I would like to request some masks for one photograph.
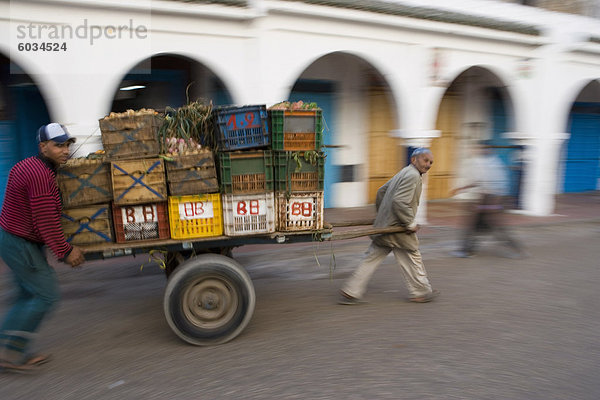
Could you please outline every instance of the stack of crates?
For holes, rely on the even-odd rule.
[[[84,245],[113,242],[113,234],[110,207],[112,196],[109,165],[100,159],[92,159],[78,158],[69,160],[66,164],[60,167],[57,172],[57,183],[62,195],[63,208],[61,218],[61,222],[66,241],[74,245]]]
[[[109,115],[99,121],[106,158],[110,163],[110,173],[113,200],[112,204],[115,238],[117,243],[163,239],[170,238],[167,207],[167,189],[164,160],[159,155],[158,129],[161,123],[161,119],[154,110],[141,110],[136,112],[129,112]]]
[[[219,236],[223,235],[223,216],[213,152],[206,148],[199,150],[185,153],[172,157],[172,161],[166,161],[169,190],[168,200],[169,204],[169,221],[172,239],[184,239]]]
[[[273,140],[274,174],[277,216],[277,231],[299,231],[323,229],[324,154],[321,150],[322,142],[322,109],[283,110],[279,109],[269,109]]]
[[[270,135],[266,105],[251,105],[240,107],[223,107],[215,109],[214,116],[217,137],[220,190],[222,197],[224,225],[224,233],[228,236],[242,236],[275,232],[274,194],[273,181],[273,155],[270,149]]]

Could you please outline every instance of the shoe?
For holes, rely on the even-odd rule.
[[[451,256],[459,258],[469,258],[473,257],[473,255],[472,253],[468,253],[464,251],[460,250],[455,250],[457,251],[452,251],[450,254]]]
[[[34,364],[14,364],[4,360],[0,360],[0,372],[15,373],[30,373],[34,372],[39,369],[39,366]]]
[[[409,300],[410,302],[419,303],[425,303],[433,301],[436,297],[440,295],[440,291],[438,290],[433,290],[433,291],[423,296],[410,298]]]
[[[47,363],[52,360],[52,356],[49,354],[38,354],[36,355],[28,356],[27,361],[23,364],[27,365],[34,366],[39,366]]]
[[[338,300],[338,304],[343,305],[355,305],[364,304],[367,302],[363,300],[358,298],[356,298],[351,296],[342,291],[340,291],[340,295]]]

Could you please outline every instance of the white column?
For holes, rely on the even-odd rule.
[[[67,75],[53,75],[46,76],[45,82],[49,95],[47,101],[52,104],[52,120],[65,125],[72,136],[78,140],[71,148],[75,150],[74,157],[82,157],[102,148],[101,135],[98,124],[98,120],[104,117],[110,109],[113,97],[118,85],[119,77],[106,75],[85,75],[81,74]]]
[[[560,155],[563,144],[569,137],[570,133],[554,133],[533,140],[529,140],[524,155],[524,176],[523,195],[522,202],[524,211],[532,215],[544,216],[552,214],[555,208],[555,195],[557,192],[557,186],[559,169]]]

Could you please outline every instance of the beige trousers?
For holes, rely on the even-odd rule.
[[[342,289],[346,294],[356,298],[362,298],[367,288],[367,286],[373,274],[377,268],[384,260],[390,252],[393,252],[409,292],[410,297],[418,297],[426,295],[432,291],[422,260],[419,250],[408,250],[400,248],[385,247],[376,244],[372,242],[359,266],[343,285]]]

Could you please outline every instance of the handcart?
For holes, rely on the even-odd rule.
[[[231,248],[252,244],[281,244],[320,241],[341,240],[370,235],[404,231],[401,227],[380,228],[362,227],[347,227],[335,233],[332,226],[325,224],[325,229],[296,232],[277,232],[268,234],[234,237],[222,236],[184,240],[167,239],[123,244],[115,243],[81,246],[87,259],[107,259],[115,257],[145,254],[158,249],[168,254],[166,265],[168,280],[163,299],[163,310],[170,328],[183,340],[190,344],[202,346],[220,344],[230,341],[241,333],[252,318],[256,300],[254,286],[244,267],[231,257]]]

